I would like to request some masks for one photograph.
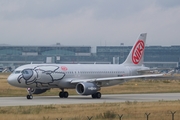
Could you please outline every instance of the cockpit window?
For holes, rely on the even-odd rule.
[[[31,69],[25,69],[21,72],[22,74],[22,75],[25,80],[29,80],[33,75],[33,70]]]
[[[20,72],[24,75],[32,75],[33,74],[33,70],[31,69],[25,69]]]
[[[23,69],[22,74],[29,74],[28,70],[24,70]]]
[[[30,69],[23,69],[25,70],[20,71],[22,70],[16,70],[12,73],[17,74],[21,73],[25,75],[26,74],[32,74],[32,70]]]
[[[19,70],[13,72],[16,74],[22,73],[20,72],[22,71],[17,71]]]

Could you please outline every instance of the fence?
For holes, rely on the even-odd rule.
[[[160,118],[162,117],[160,116],[159,115],[157,119],[156,117],[158,116],[151,117],[152,116],[154,115],[152,114],[147,112],[141,115],[143,117],[138,117],[132,118],[128,117],[129,115],[120,114],[116,114],[110,113],[104,114],[102,118],[97,118],[97,115],[96,117],[90,116],[85,117],[87,118],[79,118],[77,117],[70,119],[56,118],[56,120],[179,120],[179,115],[176,119],[175,117],[176,111],[168,111],[168,115],[169,113],[168,117],[164,118]],[[50,120],[50,118],[48,117],[43,117],[43,120]]]

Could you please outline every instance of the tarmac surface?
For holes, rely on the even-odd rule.
[[[122,102],[126,102],[128,101],[133,102],[135,101],[140,102],[159,101],[170,101],[179,100],[180,98],[180,93],[160,93],[156,94],[116,94],[106,95],[102,95],[101,99],[92,99],[91,96],[82,96],[78,95],[74,96],[70,96],[67,98],[60,98],[57,96],[34,96],[33,99],[30,100],[26,99],[26,95],[25,97],[0,97],[0,106],[20,106],[37,105],[41,105],[60,104],[78,104],[97,103],[107,103]]]

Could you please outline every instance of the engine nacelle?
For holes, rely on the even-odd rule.
[[[100,86],[99,88],[96,84],[92,83],[89,83],[83,82],[82,83],[78,83],[76,86],[76,91],[78,94],[85,95],[90,95],[95,93],[100,90]]]
[[[33,89],[35,88],[31,89],[31,93],[34,94],[41,94],[47,91],[49,89]]]

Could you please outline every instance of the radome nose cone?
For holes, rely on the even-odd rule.
[[[17,86],[17,80],[12,76],[14,75],[10,75],[7,79],[8,83],[13,86]]]
[[[7,79],[8,83],[11,84],[12,80],[11,74]]]

